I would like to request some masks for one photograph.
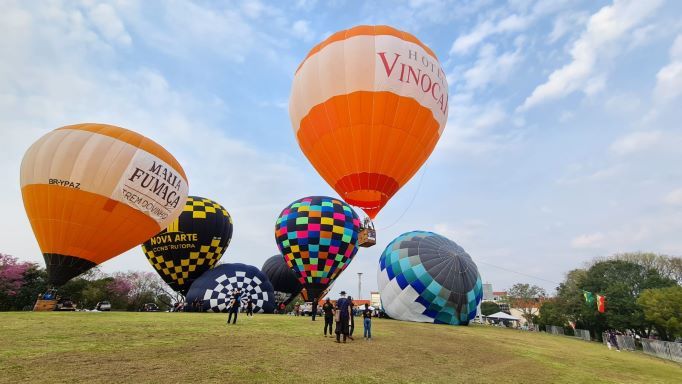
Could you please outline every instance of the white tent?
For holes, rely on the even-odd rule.
[[[520,319],[503,312],[498,312],[496,313],[491,315],[485,316],[483,316],[489,319],[495,319],[506,320],[519,321]]]

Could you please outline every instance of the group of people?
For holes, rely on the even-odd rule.
[[[232,290],[229,302],[227,307],[229,315],[228,317],[227,324],[231,324],[229,323],[232,322],[232,324],[236,324],[237,318],[242,302],[242,296],[243,294],[239,288]],[[250,297],[246,300],[245,311],[247,316],[253,316],[253,301]]]
[[[341,290],[340,297],[334,306],[328,297],[322,307],[324,315],[324,336],[333,337],[332,327],[335,322],[334,335],[335,333],[337,343],[341,342],[346,343],[347,339],[354,340],[353,336],[354,328],[354,307],[352,298],[346,296],[346,292]],[[365,340],[371,341],[371,320],[374,312],[369,308],[369,304],[365,304],[362,312],[364,332],[363,336]]]

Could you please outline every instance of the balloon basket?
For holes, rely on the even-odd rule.
[[[34,311],[53,311],[55,310],[57,305],[57,301],[56,299],[48,300],[42,299],[38,299],[35,304],[33,310]]]
[[[371,228],[364,228],[359,231],[358,237],[358,245],[365,248],[370,247],[376,244],[376,231]]]

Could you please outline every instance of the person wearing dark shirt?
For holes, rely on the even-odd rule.
[[[334,307],[329,297],[326,301],[322,307],[324,314],[324,336],[327,337],[327,330],[329,330],[329,336],[332,336],[333,329],[332,327],[334,316]]]
[[[364,330],[364,336],[363,336],[366,340],[371,341],[371,326],[372,310],[369,309],[369,304],[366,303],[363,312],[362,311]]]
[[[336,341],[338,344],[341,340],[341,335],[343,335],[343,342],[345,343],[348,336],[349,331],[350,313],[350,304],[346,296],[346,292],[341,290],[340,295],[341,297],[337,300],[336,309],[338,311],[335,331],[336,335]]]
[[[353,300],[351,296],[348,297],[350,316],[350,321],[348,337],[350,340],[354,341],[353,335],[354,329],[354,323],[355,311],[354,304]]]
[[[317,313],[318,299],[317,297],[314,297],[312,303],[312,311],[311,315],[312,317],[312,321],[315,321]]]
[[[231,320],[233,324],[236,324],[237,318],[239,312],[240,304],[240,298],[241,294],[239,289],[236,289],[232,295],[232,299],[229,310],[229,314],[227,323],[229,324]],[[231,319],[234,314],[234,320]]]
[[[250,298],[248,298],[246,309],[247,316],[253,316],[253,300]]]

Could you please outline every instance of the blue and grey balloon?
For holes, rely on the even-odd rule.
[[[381,255],[379,263],[378,283],[383,310],[391,317],[398,320],[459,325],[467,325],[476,315],[478,305],[482,298],[482,281],[476,265],[469,254],[453,241],[435,233],[423,231],[414,231],[400,235],[389,244]]]

